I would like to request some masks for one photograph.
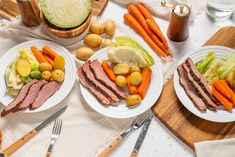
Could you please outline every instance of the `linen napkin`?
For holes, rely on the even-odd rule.
[[[207,141],[199,142],[194,144],[197,157],[234,157],[235,155],[235,138],[231,138],[233,139],[225,139],[221,140]]]

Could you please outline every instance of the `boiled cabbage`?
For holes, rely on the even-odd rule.
[[[213,51],[209,51],[208,53],[204,58],[204,59],[196,63],[196,66],[200,73],[203,74],[207,71],[205,70],[209,70],[208,69],[215,58],[216,57],[214,52]]]

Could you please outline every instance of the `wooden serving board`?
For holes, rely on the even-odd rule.
[[[156,103],[152,109],[157,118],[159,118],[162,123],[172,132],[186,144],[191,148],[194,149],[194,143],[201,141],[222,139],[227,138],[235,138],[235,122],[229,123],[217,123],[204,120],[196,116],[186,109],[181,103],[177,97],[174,88],[173,83],[173,79],[172,77],[164,87],[162,94],[160,98]],[[208,40],[204,45],[219,45],[228,47],[235,48],[235,27],[225,27],[221,29]]]
[[[20,14],[20,12],[19,12],[16,0],[0,0],[0,16],[1,16],[6,19],[11,20],[17,16],[21,15]],[[108,0],[93,0],[92,10],[92,14],[95,16],[97,16],[101,13],[105,6],[107,2],[108,4]]]

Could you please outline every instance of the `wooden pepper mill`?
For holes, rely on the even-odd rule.
[[[189,35],[189,22],[190,12],[190,7],[184,4],[182,4],[174,6],[170,4],[166,4],[165,0],[164,2],[163,0],[161,3],[162,6],[168,7],[172,9],[172,12],[170,22],[168,28],[167,35],[170,40],[174,41],[179,42],[183,41],[187,39]]]
[[[17,0],[17,3],[20,11],[21,17],[23,24],[29,27],[34,27],[40,25],[41,21],[40,14],[40,10],[36,0]]]

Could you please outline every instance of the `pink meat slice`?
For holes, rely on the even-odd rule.
[[[27,94],[29,90],[32,85],[38,82],[39,81],[35,79],[30,82],[24,85],[19,94],[2,112],[1,115],[1,117],[3,117],[9,114],[9,113],[16,112],[18,109],[18,105],[23,101]]]
[[[112,102],[119,102],[120,100],[112,91],[105,86],[99,81],[96,79],[90,67],[89,62],[88,62],[84,64],[83,64],[82,68],[84,73],[89,80],[99,89],[102,91],[103,91],[103,93],[109,97]]]
[[[204,102],[199,97],[196,93],[196,92],[193,88],[191,84],[190,84],[188,80],[186,71],[185,70],[182,65],[179,65],[177,69],[180,79],[180,83],[184,89],[186,93],[196,107],[201,111],[205,112],[206,110],[206,106]]]
[[[126,94],[124,90],[116,85],[112,80],[110,80],[106,73],[104,71],[102,67],[102,66],[98,60],[95,60],[90,63],[90,66],[97,80],[98,80],[104,84],[105,86],[110,88],[120,99],[124,99],[126,98]]]
[[[34,101],[37,97],[41,89],[44,85],[48,83],[46,80],[42,80],[37,83],[31,86],[29,91],[26,97],[25,98],[21,104],[20,102],[19,109],[20,110],[22,110],[29,107]]]
[[[57,91],[59,90],[60,86],[60,84],[54,81],[52,81],[48,83],[42,87],[37,97],[33,103],[34,104],[31,104],[30,108],[31,110],[35,109],[39,107],[50,97]]]
[[[104,95],[103,95],[101,91],[94,86],[86,77],[82,69],[82,67],[80,67],[77,72],[78,76],[79,77],[82,84],[84,86],[97,98],[100,102],[101,103],[104,105],[109,105],[111,103],[109,99]]]

